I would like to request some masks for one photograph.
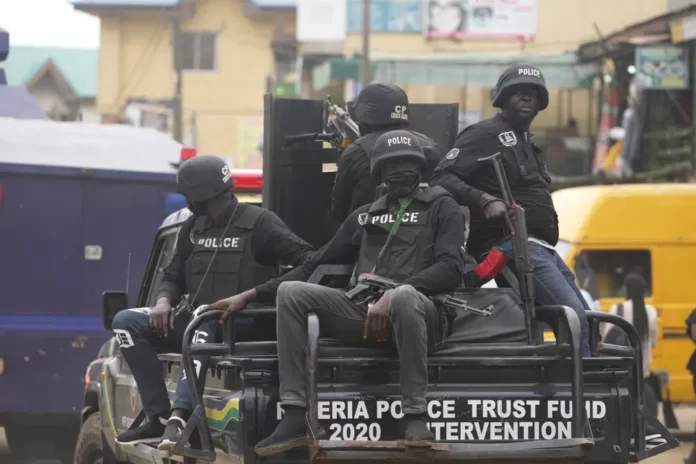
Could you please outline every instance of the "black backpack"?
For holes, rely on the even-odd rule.
[[[630,343],[626,334],[621,328],[615,325],[611,325],[603,341],[606,344],[610,344],[631,347]],[[619,303],[617,309],[617,315],[623,318],[623,303]]]

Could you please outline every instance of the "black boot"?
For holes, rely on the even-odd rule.
[[[257,444],[255,448],[256,455],[265,456],[278,454],[299,447],[307,445],[305,416],[306,418],[306,409],[301,407],[293,406],[284,406],[285,414],[272,434]]]
[[[424,414],[406,414],[403,419],[404,434],[406,446],[415,447],[430,447],[435,438],[434,434],[429,430],[426,423],[428,417]]]

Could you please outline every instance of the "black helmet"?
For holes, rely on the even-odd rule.
[[[373,83],[364,87],[359,94],[355,104],[355,110],[356,122],[361,123],[375,125],[388,125],[398,123],[408,124],[408,98],[404,90],[397,86],[392,84]]]
[[[412,132],[405,130],[394,130],[382,134],[377,140],[373,149],[371,164],[371,176],[376,179],[380,179],[382,167],[386,161],[397,158],[404,161],[415,161],[420,166],[422,174],[427,171],[428,164],[422,147],[417,136]]]
[[[538,67],[531,65],[523,64],[519,64],[508,67],[501,75],[498,80],[494,94],[493,107],[502,108],[508,95],[507,92],[512,86],[521,85],[533,85],[538,88],[540,95],[540,111],[547,108],[549,101],[549,95],[543,75]]]
[[[234,184],[230,169],[225,160],[217,156],[205,155],[201,155],[190,159],[180,165],[177,175],[177,191],[186,197],[189,202],[200,202],[210,200],[225,191],[230,189]]]

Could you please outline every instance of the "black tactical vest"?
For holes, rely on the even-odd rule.
[[[437,198],[450,195],[443,187],[428,187],[415,196],[403,216],[401,224],[379,263],[375,263],[395,222],[399,206],[388,206],[387,196],[382,197],[372,204],[368,211],[358,216],[359,225],[364,229],[357,267],[357,274],[373,272],[378,275],[400,282],[431,265],[433,258],[433,249],[434,241],[431,212],[433,204]]]
[[[210,225],[206,217],[197,217],[191,226],[190,239],[193,244],[193,250],[186,264],[187,290],[193,298],[200,284],[201,286],[194,305],[207,304],[241,293],[275,277],[275,269],[270,266],[262,266],[256,262],[251,249],[251,242],[255,225],[264,210],[253,205],[239,204],[237,212],[224,237],[221,238],[226,226],[226,221],[220,224]],[[210,262],[216,249],[219,249],[211,265]],[[210,263],[210,268],[203,281],[203,278]]]

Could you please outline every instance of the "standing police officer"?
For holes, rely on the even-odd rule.
[[[374,83],[366,86],[360,93],[355,104],[355,114],[361,136],[345,149],[338,160],[336,176],[332,194],[332,212],[338,221],[344,221],[348,215],[361,206],[371,203],[375,200],[375,192],[379,182],[370,176],[370,164],[375,143],[380,136],[386,132],[399,129],[405,129],[409,123],[408,108],[409,104],[407,95],[400,87],[390,84]],[[427,168],[422,178],[427,182],[440,159],[440,153],[436,143],[425,135],[411,131],[420,143],[427,161]]]
[[[385,182],[388,193],[370,204],[360,207],[347,218],[331,241],[300,267],[290,272],[293,277],[279,286],[277,301],[277,313],[280,395],[285,414],[275,431],[256,446],[258,455],[272,455],[305,444],[306,380],[305,348],[307,343],[307,315],[311,310],[319,316],[322,336],[335,337],[347,344],[389,347],[396,345],[401,362],[400,382],[404,415],[403,434],[408,446],[427,446],[435,438],[426,425],[427,354],[441,348],[451,322],[428,296],[455,291],[462,282],[463,262],[460,250],[464,218],[457,203],[447,191],[440,187],[419,188],[419,184],[427,169],[427,162],[417,135],[405,130],[384,133],[377,140],[370,167],[373,180]],[[320,264],[355,264],[355,274],[372,273],[400,282],[400,286],[387,292],[370,308],[359,305],[346,298],[344,291],[305,282]]]
[[[186,382],[181,369],[171,416],[169,399],[157,352],[180,352],[184,332],[191,315],[175,317],[173,309],[187,293],[192,307],[211,302],[233,295],[224,301],[240,309],[253,300],[273,302],[281,279],[272,279],[277,264],[299,265],[314,251],[313,247],[298,237],[273,213],[257,206],[240,203],[230,190],[234,183],[230,169],[222,158],[211,156],[199,156],[186,161],[180,166],[177,178],[177,190],[186,197],[192,215],[182,226],[177,237],[176,251],[157,290],[156,307],[124,310],[115,315],[113,326],[121,351],[131,370],[139,390],[148,422],[117,437],[118,443],[157,442],[169,446],[173,444],[193,409]],[[213,321],[197,330],[194,336],[194,343],[213,342],[219,335],[219,324]],[[201,357],[196,360],[200,381],[205,379],[209,357]],[[247,330],[254,329],[253,321],[248,320]],[[231,314],[224,314],[221,325]],[[271,279],[262,285],[254,285],[267,279]]]
[[[549,96],[541,70],[533,65],[514,65],[505,70],[498,80],[493,105],[503,110],[494,117],[469,126],[460,133],[454,147],[438,165],[431,180],[431,185],[438,185],[447,189],[461,205],[469,207],[471,212],[470,231],[467,246],[469,252],[479,260],[493,246],[502,244],[508,240],[503,219],[508,213],[492,163],[481,163],[476,160],[501,151],[507,177],[515,201],[525,209],[529,239],[529,257],[534,270],[536,298],[543,305],[564,305],[575,309],[581,321],[583,346],[583,356],[589,356],[588,325],[585,311],[590,310],[575,283],[575,277],[554,249],[558,239],[558,220],[550,193],[550,179],[539,148],[534,144],[529,128],[536,115],[548,106]]]

